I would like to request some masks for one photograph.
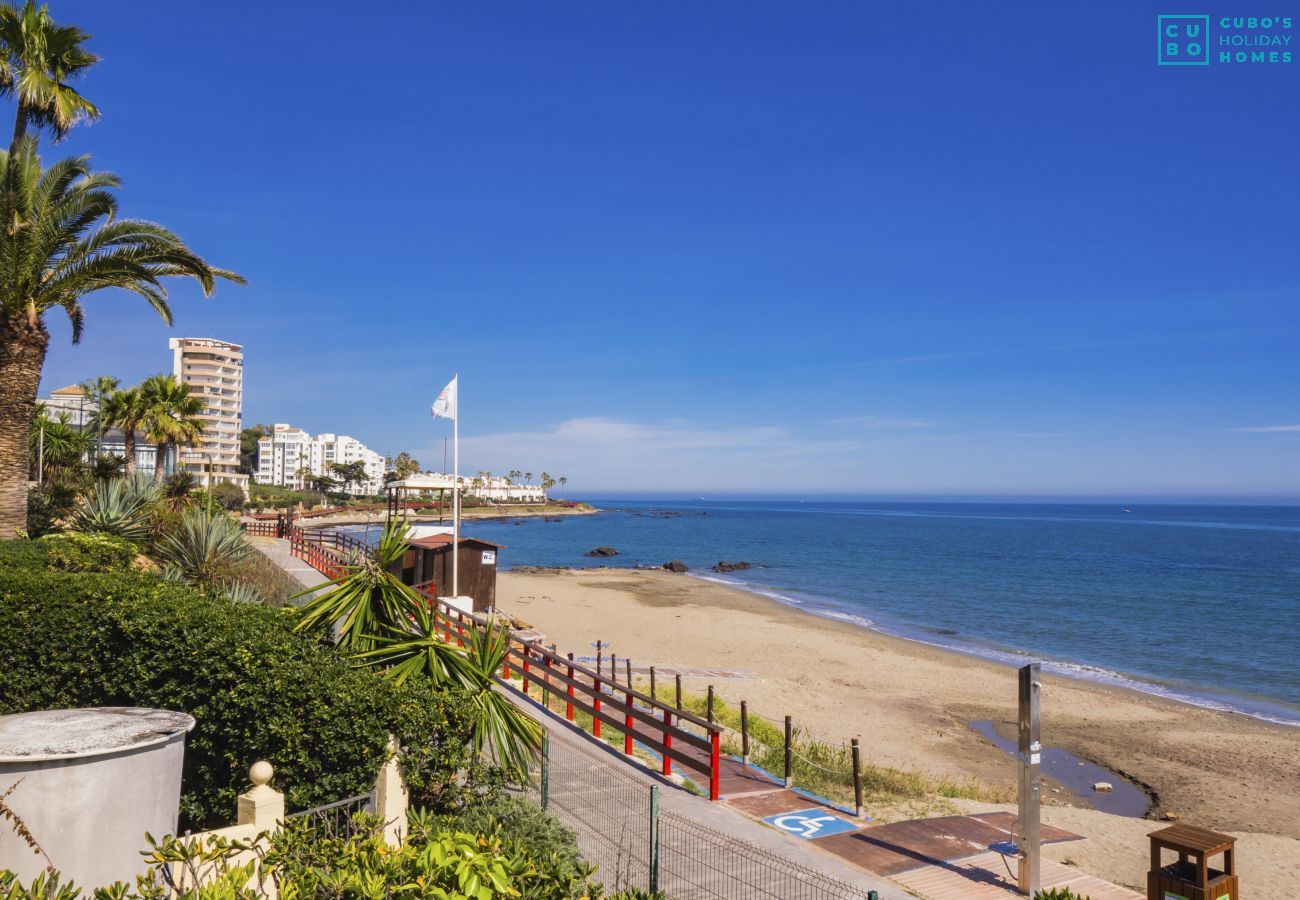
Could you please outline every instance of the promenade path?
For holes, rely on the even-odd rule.
[[[805,897],[865,898],[871,890],[882,900],[922,897],[931,900],[1006,900],[1023,896],[1014,889],[1014,861],[990,849],[1005,840],[1015,818],[1008,813],[942,817],[880,825],[810,795],[786,788],[772,776],[731,756],[720,759],[720,802],[710,802],[591,735],[540,702],[538,685],[531,685],[531,696],[508,682],[500,689],[546,727],[553,760],[550,793],[552,811],[577,831],[584,854],[602,866],[598,878],[643,886],[648,871],[642,831],[647,821],[650,787],[659,786],[658,805],[668,823],[675,819],[699,827],[695,837],[690,828],[661,827],[661,884],[675,900],[765,897],[800,900]],[[1043,887],[1067,887],[1094,900],[1142,900],[1142,895],[1044,858],[1041,869]],[[250,535],[249,541],[306,588],[321,583],[325,575],[291,554],[288,540]],[[1078,840],[1079,836],[1044,826],[1043,842]],[[836,886],[824,892],[801,882],[822,876]],[[632,731],[653,738],[657,732],[637,721]],[[685,744],[678,750],[702,757],[703,753]],[[737,891],[735,884],[753,884]]]

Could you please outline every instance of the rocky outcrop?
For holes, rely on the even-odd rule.
[[[599,546],[589,551],[585,554],[588,557],[610,557],[618,555],[619,551],[614,548],[606,546]]]
[[[672,560],[672,561],[665,563],[662,568],[668,571],[678,573],[685,573],[689,571],[688,567],[680,560]]]
[[[752,568],[752,563],[745,561],[730,562],[720,561],[712,567],[713,571],[722,573],[746,570]]]

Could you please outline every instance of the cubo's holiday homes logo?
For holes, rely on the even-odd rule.
[[[1292,62],[1292,16],[1224,16],[1213,20],[1207,15],[1158,15],[1157,50],[1157,64],[1163,66],[1209,66],[1212,62],[1220,64],[1275,64]]]

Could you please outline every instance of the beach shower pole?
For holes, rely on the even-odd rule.
[[[784,787],[789,788],[793,787],[792,766],[792,740],[793,736],[792,717],[787,714],[784,718]]]
[[[853,781],[855,804],[855,816],[861,818],[863,814],[863,788],[862,781],[859,738],[855,737],[851,739],[852,764],[853,768]]]
[[[1040,665],[1034,662],[1019,669],[1019,726],[1018,749],[1019,782],[1018,787],[1018,883],[1020,891],[1030,897],[1040,889],[1040,819],[1041,787],[1040,698],[1041,684]]]

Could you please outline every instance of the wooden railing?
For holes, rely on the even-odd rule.
[[[661,756],[661,774],[671,776],[673,763],[705,777],[711,801],[719,799],[721,726],[658,699],[576,661],[573,654],[561,655],[511,629],[509,650],[499,680],[508,684],[512,669],[521,678],[523,694],[531,696],[534,688],[541,692],[548,710],[551,695],[562,697],[567,721],[576,722],[575,710],[590,715],[592,737],[602,741],[603,726],[612,727],[623,736],[623,753],[632,757],[637,742]],[[347,574],[344,568],[357,553],[371,553],[369,545],[338,531],[304,529],[289,525],[290,551],[332,579]],[[415,591],[427,599],[444,640],[464,646],[470,632],[504,627],[488,618],[460,610],[437,597],[434,581],[413,585]]]
[[[721,726],[657,699],[575,661],[573,653],[564,656],[511,630],[510,648],[500,678],[508,682],[512,668],[521,677],[523,693],[529,696],[534,688],[541,692],[548,710],[550,695],[559,696],[564,704],[566,720],[575,721],[575,709],[590,715],[593,738],[602,739],[602,725],[608,725],[623,735],[623,753],[631,755],[637,742],[660,755],[662,775],[671,775],[673,763],[705,776],[711,801],[719,798]],[[436,597],[431,582],[413,586],[429,600],[446,641],[464,645],[468,631],[499,627],[486,618],[457,609]]]

